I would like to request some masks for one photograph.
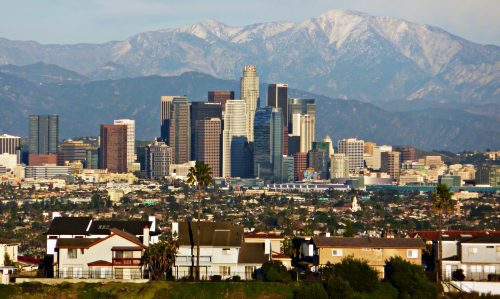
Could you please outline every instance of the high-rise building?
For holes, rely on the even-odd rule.
[[[294,161],[294,177],[295,181],[302,181],[304,178],[304,172],[306,171],[307,167],[307,153],[301,152],[299,152],[293,155]]]
[[[416,159],[416,157],[415,148],[411,147],[403,147],[401,151],[401,162],[411,161],[415,161]]]
[[[254,139],[254,176],[266,180],[264,181],[281,182],[282,178],[283,137],[282,139],[283,126],[282,113],[280,108],[275,108],[267,106],[267,107],[257,109],[255,114],[254,127],[255,138]]]
[[[85,161],[87,158],[87,149],[91,147],[82,141],[76,141],[70,140],[65,142],[60,145],[60,149],[57,155],[57,164],[60,166],[64,166],[66,161],[71,163]]]
[[[201,161],[197,155],[198,151],[196,147],[198,141],[195,137],[195,131],[196,129],[195,124],[197,121],[214,118],[219,118],[217,119],[222,120],[222,107],[220,103],[202,102],[192,102],[190,108],[190,117],[191,139],[191,160],[197,161]],[[222,129],[222,122],[219,123],[220,129],[220,133]],[[220,137],[217,139],[220,140]]]
[[[4,134],[1,134],[3,135],[0,135],[0,154],[8,153],[9,154],[17,154],[17,152],[20,148],[20,141],[21,137]]]
[[[291,156],[283,156],[282,159],[282,182],[284,183],[289,182],[293,182],[295,174],[294,169],[294,158]]]
[[[253,122],[256,109],[259,105],[259,78],[256,72],[256,67],[252,65],[246,65],[243,69],[243,74],[240,81],[240,88],[241,100],[245,102],[246,106],[246,134],[249,142],[253,142],[254,136],[253,130],[254,128]]]
[[[59,119],[58,115],[29,115],[29,153],[34,154],[56,154],[57,152],[59,132]]]
[[[371,155],[373,155],[374,151],[373,153],[375,146],[376,148],[376,143],[372,142],[365,142],[364,145],[364,154]]]
[[[315,141],[315,118],[308,114],[304,114],[306,115],[300,115],[300,151],[303,152],[307,153],[312,147],[312,142]]]
[[[364,161],[363,157],[364,149],[364,141],[354,138],[348,138],[339,140],[339,153],[344,154],[348,157],[349,163],[349,171],[352,173],[359,173],[364,167]]]
[[[247,102],[240,100],[228,100],[226,103],[226,109],[224,117],[223,143],[222,176],[227,177],[245,177],[245,157],[247,138],[247,131],[246,127],[247,123],[246,116],[247,118],[246,108]]]
[[[100,149],[98,148],[90,148],[86,150],[86,159],[85,168],[90,169],[98,169],[100,168],[99,161],[99,155]]]
[[[289,135],[288,142],[288,154],[289,156],[293,156],[296,153],[300,152],[300,136],[296,135]]]
[[[168,145],[169,143],[169,137],[170,129],[169,129],[171,114],[171,105],[174,99],[178,98],[185,99],[186,99],[187,102],[187,97],[183,96],[161,96],[161,100],[160,98],[161,104],[161,137]]]
[[[100,130],[101,143],[100,146],[100,168],[106,169],[110,172],[122,173],[127,172],[127,125],[101,125]]]
[[[288,126],[288,119],[289,115],[288,110],[288,84],[278,83],[276,84],[271,84],[268,86],[267,101],[268,106],[277,108],[281,108],[283,115],[283,122],[284,126]]]
[[[224,90],[219,90],[217,91],[209,91],[208,94],[208,102],[214,103],[218,103],[221,105],[222,111],[223,112],[225,112],[225,105],[228,99],[229,100],[233,100],[234,98],[234,91]]]
[[[333,141],[329,135],[328,135],[323,139],[323,143],[324,142],[328,144],[329,154],[330,155],[334,154],[334,152]]]
[[[117,119],[119,120],[114,120],[114,124],[117,125],[126,125],[127,127],[127,167],[131,167],[134,162],[135,162],[137,158],[135,150],[135,120],[127,119]]]
[[[220,166],[220,158],[221,152],[220,148],[221,122],[221,118],[207,118],[203,120],[197,120],[194,125],[195,127],[195,144],[197,161],[202,161],[210,166],[214,177],[221,177]]]
[[[163,178],[169,175],[169,169],[172,159],[171,148],[162,141],[157,141],[155,138],[149,145],[145,147],[145,172],[149,178]]]
[[[375,146],[368,145],[368,147],[364,146],[365,151],[364,155],[364,159],[366,164],[366,167],[374,170],[378,170],[381,169],[381,154],[384,152],[388,152],[392,151],[392,146],[388,145],[381,145],[377,146],[375,143],[371,143]],[[367,149],[369,153],[371,150],[371,155],[367,153]]]
[[[316,112],[316,107],[314,99],[310,99],[290,98],[288,101],[288,129],[291,134],[296,136],[300,135],[300,115],[308,114],[312,118],[315,120]]]
[[[328,179],[329,173],[329,158],[328,151],[323,150],[316,148],[311,150],[308,153],[308,165],[309,167],[314,169],[317,173],[319,173],[321,179]]]
[[[382,152],[381,155],[381,171],[388,173],[393,180],[399,180],[400,172],[400,152],[390,151],[388,152]]]
[[[29,166],[37,166],[52,165],[56,165],[57,163],[57,155],[55,154],[29,154],[28,163]]]
[[[349,176],[349,161],[348,157],[344,154],[333,154],[330,158],[330,178],[334,179],[335,178],[348,178]]]
[[[173,164],[181,164],[189,162],[191,157],[190,151],[191,145],[190,115],[190,103],[188,102],[186,97],[180,97],[173,99],[171,105],[171,115],[169,127],[169,139],[167,143],[172,148],[172,158]]]

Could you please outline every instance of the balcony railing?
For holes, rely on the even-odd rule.
[[[113,258],[113,262],[112,260],[114,266],[138,266],[142,265],[141,258]]]
[[[177,256],[175,262],[177,263],[175,264],[180,264],[191,263],[191,262],[192,257],[194,261],[195,264],[197,259],[196,255],[193,257],[190,255],[188,256]],[[211,260],[211,256],[200,256],[200,263],[210,263],[212,259]]]

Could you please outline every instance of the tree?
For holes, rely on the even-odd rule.
[[[328,295],[324,287],[319,283],[302,283],[298,289],[294,291],[294,298],[297,299],[307,299],[313,297],[316,299],[327,299]]]
[[[150,280],[162,280],[166,279],[168,273],[171,269],[175,261],[175,257],[177,253],[178,248],[177,243],[173,240],[172,236],[168,235],[161,240],[157,243],[151,245],[147,248],[143,257],[143,262],[146,268],[150,275]]]
[[[261,268],[262,277],[265,281],[272,282],[287,282],[291,280],[290,275],[287,270],[286,268],[281,261],[268,261],[263,264]]]
[[[355,234],[353,226],[351,221],[347,221],[346,223],[345,230],[343,234],[344,237],[354,237]]]
[[[352,256],[348,256],[339,263],[333,265],[334,275],[346,281],[350,284],[354,291],[361,292],[370,292],[376,289],[379,283],[378,278],[378,273],[372,268],[368,265],[367,261],[353,258]]]
[[[388,261],[386,262],[385,269],[385,279],[397,289],[399,293],[399,298],[435,298],[436,294],[436,288],[426,277],[423,267],[419,265],[416,265],[404,260],[400,257],[393,257]]]
[[[211,169],[208,165],[201,161],[196,161],[195,166],[190,168],[187,178],[187,183],[192,186],[196,185],[198,190],[197,194],[198,200],[197,240],[197,249],[196,272],[196,280],[199,280],[200,276],[200,269],[199,265],[200,253],[200,229],[201,207],[201,203],[202,189],[204,186],[208,186],[212,184],[212,173]]]
[[[329,298],[334,299],[347,299],[351,298],[354,294],[354,292],[350,284],[346,281],[340,277],[335,276],[327,280],[327,291]]]
[[[11,259],[10,255],[6,252],[5,251],[4,258],[4,265],[7,266],[15,266],[15,262]]]
[[[438,215],[438,253],[437,277],[436,275],[438,285],[442,278],[442,234],[443,216],[452,209],[452,194],[449,187],[444,184],[438,184],[436,191],[432,193],[433,206],[436,211]]]

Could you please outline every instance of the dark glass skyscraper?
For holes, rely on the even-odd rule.
[[[59,122],[58,115],[30,115],[29,118],[29,154],[53,154],[57,153],[59,130]]]
[[[283,124],[288,126],[288,84],[283,84],[279,83],[277,84],[270,84],[268,87],[267,101],[267,105],[273,107],[277,108],[281,108],[283,116]]]
[[[169,127],[169,137],[168,144],[172,149],[172,160],[174,164],[180,164],[188,162],[190,159],[191,138],[190,121],[190,103],[188,102],[186,97],[179,97],[172,100],[171,107],[171,115]]]
[[[283,122],[281,108],[264,107],[256,110],[254,121],[254,175],[266,181],[281,182],[282,180],[282,176],[283,126]]]

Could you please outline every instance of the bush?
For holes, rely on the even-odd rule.
[[[302,283],[299,288],[294,291],[294,298],[297,299],[308,299],[312,298],[317,299],[328,299],[328,295],[326,291],[322,285],[318,283],[314,283],[310,284],[306,283]]]
[[[219,281],[219,283],[222,279],[222,276],[220,275],[212,275],[210,279],[212,281]]]
[[[464,281],[465,279],[465,277],[463,269],[458,269],[454,271],[453,270],[452,277],[454,279],[460,281]]]
[[[348,282],[355,292],[370,292],[377,289],[379,282],[378,277],[378,273],[374,269],[370,267],[366,261],[354,258],[350,256],[345,258],[339,263],[333,265],[333,269],[334,275],[339,277],[344,280]]]
[[[385,278],[390,283],[399,291],[399,298],[434,298],[436,295],[436,286],[427,279],[422,266],[413,264],[399,257],[394,257],[386,262],[385,271]]]
[[[237,282],[241,281],[241,277],[237,275],[236,275],[234,276],[233,276],[231,280]]]
[[[352,298],[354,292],[352,288],[349,283],[343,279],[339,277],[333,277],[328,280],[327,285],[327,291],[329,298],[334,299],[347,299]]]
[[[287,270],[286,268],[281,261],[268,261],[262,265],[262,274],[261,274],[264,280],[270,282],[286,282],[290,281],[290,275]]]

